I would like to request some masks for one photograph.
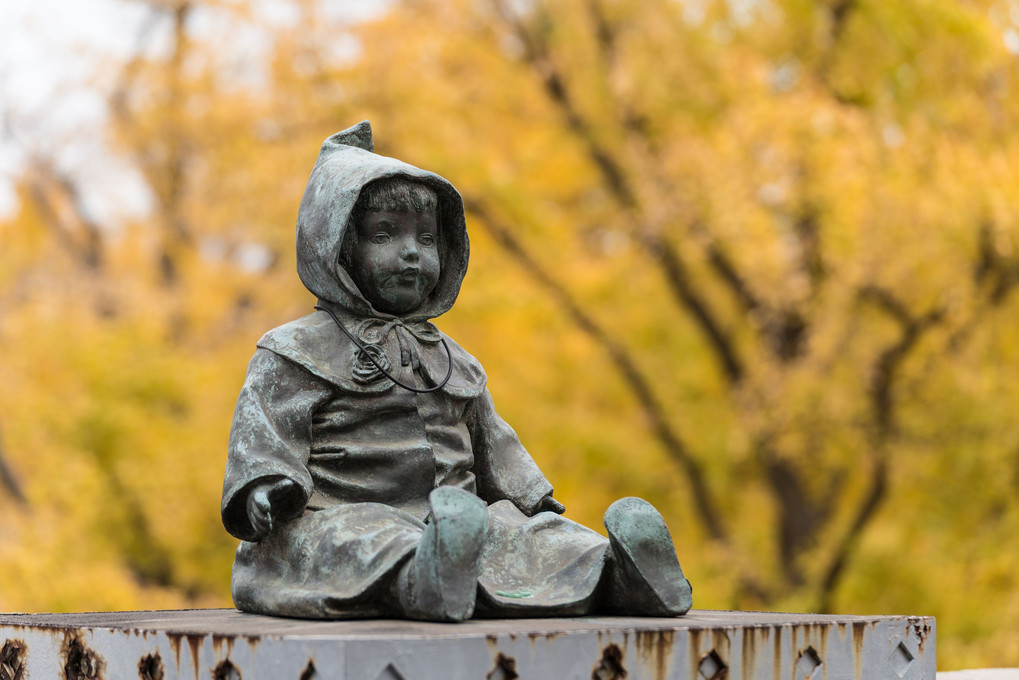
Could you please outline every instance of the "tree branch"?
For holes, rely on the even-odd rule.
[[[759,311],[763,306],[740,275],[727,255],[716,242],[711,242],[707,248],[708,261],[718,277],[725,283],[746,313],[753,314]]]
[[[27,500],[20,485],[13,471],[6,461],[6,453],[3,444],[2,438],[0,438],[0,486],[6,489],[9,493],[19,505],[27,505]]]
[[[180,249],[191,242],[190,229],[184,217],[181,206],[184,189],[186,153],[184,147],[183,134],[175,122],[177,116],[173,116],[167,134],[168,154],[163,170],[165,189],[162,199],[164,216],[162,248],[159,259],[159,264],[164,284],[168,286],[175,284],[179,276],[178,258]],[[183,99],[181,80],[187,48],[187,21],[192,8],[191,2],[185,0],[178,3],[173,9],[173,50],[170,57],[169,67],[171,72],[170,85],[170,106],[179,107]]]
[[[524,47],[524,59],[540,76],[547,95],[561,112],[568,127],[583,145],[589,158],[600,172],[604,184],[622,211],[629,216],[634,224],[633,229],[642,245],[661,266],[675,298],[686,311],[692,315],[698,326],[704,333],[726,379],[734,385],[744,376],[744,369],[731,339],[725,331],[703,296],[695,287],[687,269],[676,251],[667,244],[663,237],[652,235],[650,229],[642,228],[634,214],[640,210],[639,203],[622,167],[608,150],[598,140],[591,126],[575,107],[571,93],[562,74],[555,64],[548,44],[525,26],[522,20],[511,14],[500,0],[493,0],[501,15],[513,28]],[[597,17],[596,26],[602,26],[599,31],[600,39],[607,60],[613,59],[614,38],[595,0],[587,6]]]
[[[588,14],[593,24],[597,43],[602,60],[608,71],[615,67],[617,52],[617,37],[615,28],[605,15],[603,6],[599,0],[587,0],[586,6]]]
[[[530,254],[509,228],[497,221],[481,202],[465,196],[465,204],[485,230],[524,268],[535,281],[545,289],[580,329],[605,351],[650,420],[655,435],[667,453],[682,469],[690,485],[695,509],[711,538],[727,544],[730,537],[722,522],[720,514],[708,488],[702,467],[691,455],[687,446],[671,424],[663,407],[655,395],[650,383],[644,376],[627,350],[596,322],[561,284],[554,279]]]
[[[501,0],[493,0],[498,12],[511,27],[524,48],[523,59],[539,76],[545,93],[563,116],[567,126],[582,143],[589,158],[599,171],[606,186],[619,204],[625,209],[634,209],[638,202],[622,168],[607,148],[598,141],[592,127],[577,109],[564,76],[553,60],[549,44],[533,31],[529,31],[521,18],[514,15]]]
[[[605,72],[610,91],[613,80],[611,75],[619,68],[618,49],[618,28],[614,26],[605,13],[601,0],[587,0],[586,7],[593,29],[600,59]],[[654,154],[659,150],[657,143],[652,137],[648,123],[648,118],[634,107],[632,99],[613,93],[620,122],[625,129],[643,139]]]
[[[808,206],[801,211],[794,224],[794,231],[799,241],[802,266],[812,284],[814,293],[824,280],[827,274],[821,246],[819,216],[817,211],[814,207]]]
[[[850,17],[859,5],[859,0],[835,0],[827,8],[831,21],[828,35],[829,39],[827,47],[820,58],[817,69],[817,76],[821,85],[830,92],[834,100],[843,105],[857,107],[863,104],[860,97],[855,98],[838,91],[831,82],[832,74],[836,56],[835,51],[844,38]]]
[[[744,376],[744,367],[737,355],[732,340],[722,328],[714,313],[699,292],[694,288],[688,271],[678,252],[670,246],[664,237],[654,237],[641,233],[640,241],[659,263],[663,270],[670,288],[679,303],[695,320],[708,339],[710,346],[720,363],[729,382],[733,384],[739,383]]]
[[[41,159],[33,159],[29,178],[29,195],[43,223],[50,231],[61,246],[76,260],[92,271],[100,271],[103,265],[103,241],[101,228],[90,216],[84,205],[81,194],[75,181],[48,162]]]
[[[784,580],[794,587],[802,586],[806,581],[798,559],[805,548],[813,544],[820,529],[824,527],[834,508],[836,496],[835,492],[837,475],[829,481],[827,492],[821,495],[819,500],[814,500],[808,492],[803,473],[795,464],[776,455],[770,436],[762,436],[755,444],[756,456],[764,470],[766,479],[778,503],[778,545],[780,562],[784,571]]]
[[[898,322],[902,329],[900,339],[880,354],[872,370],[870,394],[873,418],[878,427],[878,434],[883,437],[891,433],[895,426],[894,402],[892,396],[893,387],[898,371],[911,351],[918,343],[926,331],[944,319],[944,309],[935,308],[923,315],[915,318],[901,301],[888,291],[876,286],[866,286],[860,290],[860,299],[871,300],[888,313]]]
[[[850,13],[858,5],[858,0],[836,0],[829,8],[832,21],[830,34],[833,45],[840,41],[844,35]]]
[[[887,463],[882,454],[875,457],[868,488],[852,522],[837,546],[822,578],[817,610],[821,613],[831,612],[834,593],[845,572],[851,553],[863,532],[874,518],[887,495],[888,483],[888,474]]]
[[[829,611],[834,593],[845,571],[851,553],[863,532],[876,515],[887,495],[888,479],[887,444],[896,429],[896,405],[893,398],[894,386],[902,365],[921,340],[924,334],[944,319],[944,309],[935,308],[918,317],[914,316],[903,303],[890,292],[877,286],[866,286],[859,291],[859,299],[873,302],[890,315],[901,327],[901,337],[881,353],[874,364],[869,392],[874,428],[871,435],[873,464],[868,489],[861,501],[853,520],[835,549],[821,581],[819,603],[821,611]]]
[[[171,3],[149,3],[152,13],[140,29],[138,36],[138,56],[128,62],[121,72],[120,78],[110,97],[111,108],[121,124],[129,128],[133,127],[135,114],[130,109],[129,100],[131,89],[135,87],[136,73],[141,63],[140,50],[158,17],[168,15],[172,22],[172,48],[164,66],[170,72],[166,106],[172,110],[163,128],[161,137],[164,147],[161,153],[151,153],[151,149],[136,149],[140,166],[159,204],[161,225],[157,260],[162,282],[167,287],[176,283],[179,276],[179,260],[182,250],[193,244],[193,236],[182,207],[183,197],[186,188],[188,152],[186,140],[178,122],[179,117],[173,109],[181,108],[184,97],[182,80],[188,48],[187,24],[194,6],[192,0],[176,0]],[[160,140],[143,140],[149,144],[157,144]]]
[[[986,288],[989,302],[995,306],[1001,305],[1019,284],[1019,261],[1010,261],[999,254],[994,245],[992,238],[991,225],[985,223],[981,225],[979,232],[978,255],[977,261],[974,265],[973,277],[977,284]]]

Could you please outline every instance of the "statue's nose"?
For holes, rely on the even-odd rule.
[[[414,239],[406,239],[403,243],[401,253],[401,258],[410,261],[416,261],[419,257],[419,252],[417,244]]]

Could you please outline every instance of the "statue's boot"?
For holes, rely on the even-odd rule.
[[[415,554],[400,572],[398,584],[400,604],[410,618],[439,621],[462,621],[470,618],[474,612],[481,553],[488,533],[488,515],[486,503],[475,495],[456,487],[438,487],[429,496],[430,517]]]
[[[677,616],[685,614],[692,605],[692,588],[683,574],[670,533],[661,515],[650,503],[635,497],[619,499],[609,507],[604,516],[604,523],[610,540],[610,551],[605,578],[605,606],[610,612],[650,616]]]

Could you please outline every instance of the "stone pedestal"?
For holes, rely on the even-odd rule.
[[[320,622],[262,617],[225,609],[64,614],[0,614],[0,680],[94,679],[343,680],[648,680],[935,680],[935,620],[930,617],[880,616],[836,616],[696,610],[678,619],[610,617],[470,621],[459,625],[383,620]]]

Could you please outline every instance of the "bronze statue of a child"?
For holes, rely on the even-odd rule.
[[[691,607],[691,591],[660,513],[641,499],[625,498],[612,505],[604,516],[609,539],[565,518],[550,485],[509,426],[496,414],[481,364],[428,321],[452,307],[467,269],[469,248],[462,199],[450,183],[436,175],[373,152],[370,126],[365,121],[325,141],[300,206],[297,231],[298,272],[305,286],[318,297],[317,312],[270,331],[259,341],[238,401],[230,437],[221,514],[227,530],[241,540],[233,567],[232,592],[238,609],[255,613],[310,618],[402,617],[456,622],[475,616],[557,616],[609,613],[658,616],[680,616]]]

